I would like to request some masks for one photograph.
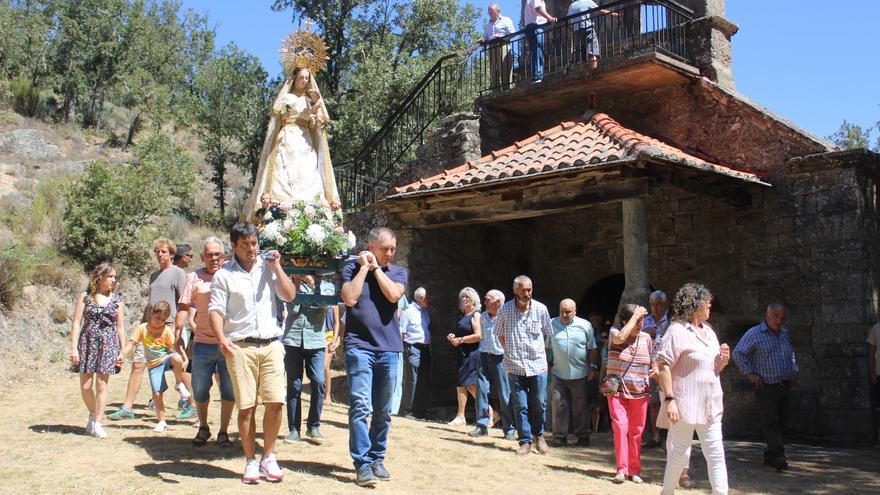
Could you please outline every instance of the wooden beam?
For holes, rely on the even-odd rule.
[[[409,200],[399,200],[396,208],[388,214],[403,228],[418,228],[425,229],[522,219],[586,208],[596,204],[616,201],[626,198],[647,195],[650,179],[644,178],[611,180],[591,184],[585,179],[549,184],[535,184],[514,189],[508,188],[486,191],[466,199],[457,196],[455,205],[442,208],[430,208],[427,204]]]

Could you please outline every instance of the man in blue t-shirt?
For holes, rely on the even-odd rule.
[[[398,325],[397,304],[403,295],[407,284],[407,272],[404,268],[391,264],[396,248],[396,236],[389,228],[379,227],[371,230],[368,236],[368,250],[359,253],[358,263],[349,265],[343,270],[341,296],[346,306],[345,347],[344,354],[349,383],[349,424],[350,436],[349,447],[357,475],[357,484],[361,486],[374,486],[380,479],[389,480],[390,475],[383,465],[391,419],[391,407],[393,391],[393,378],[403,343]],[[372,413],[372,420],[368,428],[367,419]]]

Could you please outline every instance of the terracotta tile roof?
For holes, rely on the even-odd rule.
[[[657,140],[626,128],[604,113],[592,113],[584,116],[583,120],[563,122],[555,127],[540,132],[510,146],[443,172],[397,188],[391,198],[457,189],[516,180],[532,176],[579,169],[598,168],[603,165],[645,157],[671,162],[685,167],[728,176],[745,181],[766,185],[758,175],[707,161]]]

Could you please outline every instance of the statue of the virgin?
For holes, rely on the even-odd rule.
[[[340,200],[330,157],[326,132],[329,117],[313,74],[323,65],[324,61],[312,46],[301,46],[315,43],[316,38],[323,47],[323,42],[309,31],[297,31],[285,43],[284,54],[287,49],[288,56],[283,60],[289,76],[272,106],[272,114],[263,147],[253,192],[246,204],[244,213],[249,218],[259,206],[261,198],[266,195],[275,203],[302,201],[316,204],[325,203],[339,207]]]

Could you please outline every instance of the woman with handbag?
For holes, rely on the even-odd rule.
[[[641,331],[642,321],[648,311],[643,307],[628,303],[619,310],[618,317],[620,322],[625,323],[621,329],[614,328],[610,329],[610,344],[608,350],[607,375],[601,386],[603,394],[607,397],[613,432],[616,458],[616,474],[613,481],[621,484],[628,477],[635,483],[642,483],[640,454],[642,433],[644,429],[648,403],[650,397],[649,378],[651,366],[652,338],[646,333]]]

